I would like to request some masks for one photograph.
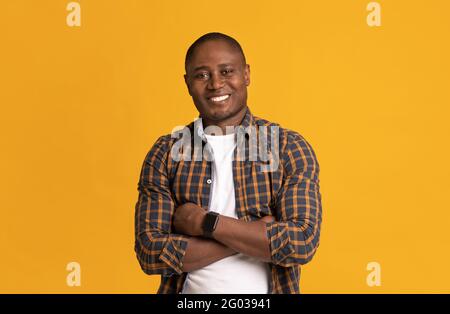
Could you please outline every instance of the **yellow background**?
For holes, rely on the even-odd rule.
[[[368,1],[209,1],[81,0],[81,27],[68,27],[66,21],[68,0],[4,0],[0,6],[0,105],[0,207],[0,292],[109,293],[155,293],[159,283],[159,276],[146,276],[140,269],[134,254],[134,205],[137,199],[137,181],[143,159],[157,137],[170,132],[174,126],[189,123],[197,114],[183,81],[185,52],[190,44],[205,32],[220,31],[235,37],[242,45],[252,69],[248,103],[254,114],[300,132],[313,146],[320,162],[324,217],[320,247],[312,262],[302,268],[301,287],[303,293],[450,292],[450,260],[449,141],[450,1],[381,1],[381,27],[369,27],[366,22]],[[381,264],[381,287],[368,287],[366,264],[374,261]],[[68,287],[66,265],[73,261],[81,264],[81,287]]]

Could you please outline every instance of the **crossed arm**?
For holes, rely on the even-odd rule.
[[[178,207],[173,213],[173,223],[170,227],[162,222],[158,228],[152,227],[158,220],[150,220],[150,215],[148,211],[141,211],[137,206],[136,219],[136,235],[135,250],[142,269],[148,274],[154,274],[171,275],[175,273],[190,272],[201,268],[229,256],[240,253],[258,258],[267,262],[271,261],[270,245],[266,230],[266,224],[273,220],[273,216],[267,216],[259,220],[249,222],[221,215],[214,233],[214,239],[203,238],[201,226],[206,213],[204,209],[192,203],[187,203]],[[148,201],[148,195],[144,188],[137,205],[141,208],[151,205]],[[159,228],[164,228],[165,225],[170,228],[170,232],[161,232]]]
[[[207,239],[201,238],[202,231],[201,226],[203,220],[206,213],[205,210],[193,203],[186,203],[177,208],[175,212],[173,224],[176,232],[191,236],[187,241],[188,243],[186,252],[183,260],[183,265],[181,269],[185,272],[189,272],[203,267],[211,263],[234,254],[238,252],[261,259],[266,262],[271,262],[270,244],[266,232],[266,222],[274,221],[272,216],[267,216],[257,221],[248,222],[230,217],[220,215],[216,229],[214,232],[214,239]]]
[[[224,216],[220,217],[214,236],[214,240],[201,238],[201,224],[205,210],[192,203],[184,204],[175,209],[166,170],[165,158],[167,154],[166,143],[160,138],[155,144],[145,159],[139,182],[139,198],[136,205],[135,226],[135,251],[142,270],[148,274],[159,274],[166,276],[192,271],[239,252],[284,267],[289,267],[307,263],[312,259],[318,247],[322,214],[321,209],[321,198],[319,190],[319,167],[314,153],[308,143],[300,137],[293,137],[286,152],[283,157],[284,177],[282,186],[278,192],[275,211],[277,217],[266,216],[259,220],[249,222]]]

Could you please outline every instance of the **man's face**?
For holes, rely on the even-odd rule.
[[[246,106],[247,98],[247,87],[250,82],[250,72],[249,65],[245,64],[242,56],[238,50],[223,40],[211,40],[201,44],[195,50],[190,61],[187,65],[187,72],[184,77],[190,94],[201,117],[208,120],[213,123],[215,122],[219,123],[231,119],[243,111]]]

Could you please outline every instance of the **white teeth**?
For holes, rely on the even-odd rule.
[[[211,99],[212,101],[217,102],[222,101],[230,97],[228,96],[230,95],[223,95],[225,96],[213,97]]]

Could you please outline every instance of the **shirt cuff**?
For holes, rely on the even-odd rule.
[[[290,241],[288,224],[285,222],[270,222],[266,224],[266,232],[270,243],[271,259],[273,264],[287,267],[290,266],[287,259],[296,252]]]
[[[182,269],[183,263],[183,259],[188,243],[187,241],[188,237],[181,235],[169,235],[168,239],[159,257],[159,260],[167,264],[172,270],[162,276],[170,276],[176,273],[179,275],[183,273]]]

